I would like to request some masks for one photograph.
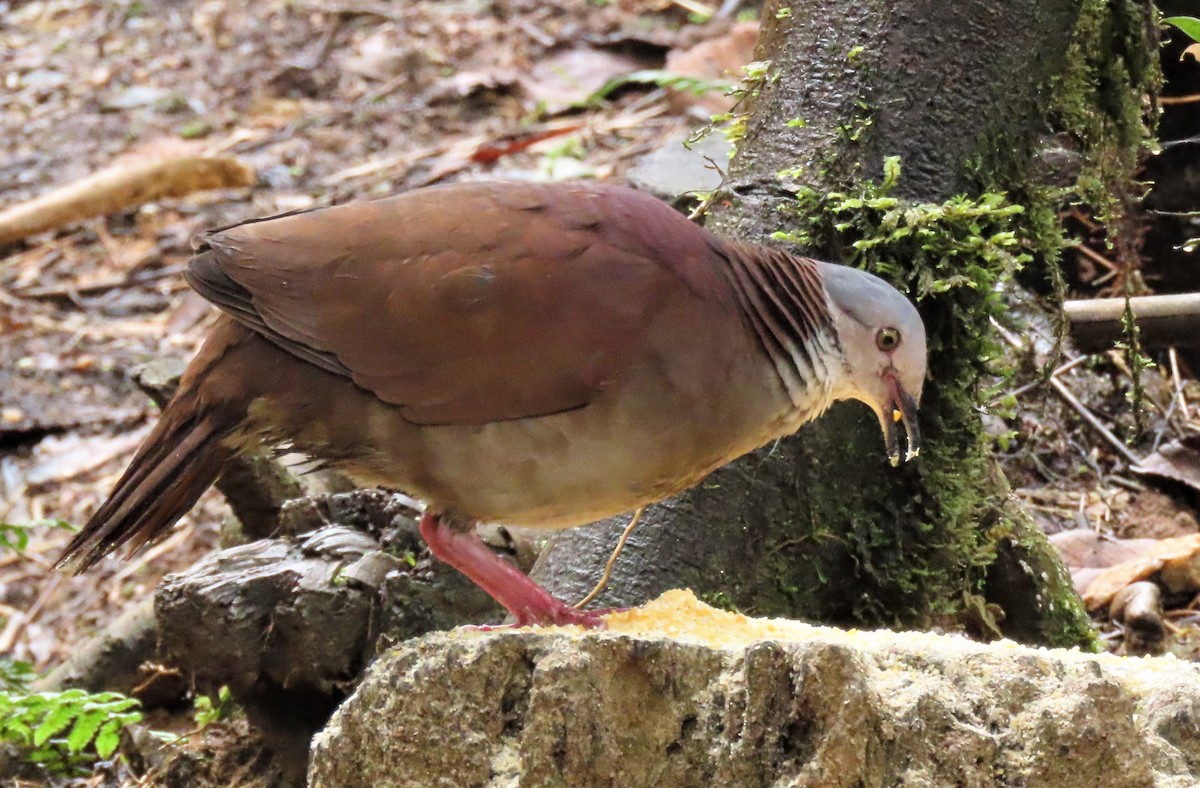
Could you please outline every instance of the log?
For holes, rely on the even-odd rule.
[[[1130,301],[1139,329],[1140,342],[1145,347],[1166,347],[1170,346],[1200,348],[1200,293],[1133,297]],[[1070,336],[1081,352],[1099,352],[1110,348],[1125,336],[1122,321],[1126,299],[1122,298],[1071,300],[1064,303],[1064,309],[1070,324]]]
[[[223,157],[187,156],[130,165],[117,165],[60,187],[26,202],[0,210],[0,247],[35,234],[54,229],[98,215],[112,213],[164,198],[179,197],[198,191],[249,186],[255,182],[255,172],[233,158]]]

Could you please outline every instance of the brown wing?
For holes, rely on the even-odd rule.
[[[666,299],[704,297],[728,302],[731,298],[709,235],[658,201],[626,189],[589,185],[463,184],[413,192],[387,199],[248,223],[210,235],[189,273],[189,280],[203,296],[298,357],[353,380],[382,399],[402,407],[405,417],[420,424],[477,424],[564,411],[583,406],[620,375],[649,319]]]

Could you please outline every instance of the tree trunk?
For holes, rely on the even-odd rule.
[[[957,286],[942,294],[917,285],[933,277],[910,258],[883,260],[890,277],[917,299],[929,332],[930,373],[922,401],[923,450],[920,458],[897,469],[888,466],[875,418],[858,403],[841,403],[812,425],[713,474],[698,487],[648,510],[622,555],[600,605],[634,605],[670,587],[689,586],[707,601],[758,614],[791,616],[847,625],[948,626],[1060,646],[1093,642],[1089,623],[1058,557],[1012,498],[994,462],[977,411],[984,365],[977,357],[992,345],[986,311],[996,308],[988,287]],[[773,233],[813,226],[796,207],[796,189],[848,193],[884,176],[884,157],[898,156],[902,174],[888,193],[906,204],[941,203],[958,194],[1004,190],[1031,203],[1041,195],[1040,213],[1025,205],[1022,244],[1050,267],[1057,261],[1056,238],[1036,237],[1037,218],[1052,217],[1053,196],[1036,183],[1046,158],[1038,151],[1048,130],[1068,130],[1078,158],[1128,164],[1143,129],[1136,109],[1149,70],[1124,41],[1145,48],[1150,24],[1144,8],[1133,3],[1075,0],[839,2],[819,4],[768,2],[757,56],[768,64],[725,188],[708,225],[723,235],[762,242]],[[624,522],[607,522],[557,535],[534,574],[563,599],[582,597],[594,584]],[[859,253],[833,230],[821,237],[805,234],[811,254],[844,261]],[[1097,117],[1117,134],[1090,140],[1086,134]],[[951,262],[964,271],[988,266],[988,262],[961,257]]]

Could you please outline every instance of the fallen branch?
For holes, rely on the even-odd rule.
[[[112,690],[129,693],[145,679],[141,672],[141,666],[154,657],[157,632],[152,596],[147,596],[124,612],[81,647],[75,648],[63,663],[35,684],[36,691],[61,691],[75,686],[93,692]]]
[[[54,229],[95,216],[119,211],[159,199],[184,196],[198,191],[248,186],[254,183],[255,175],[252,169],[230,157],[185,156],[177,158],[111,167],[0,212],[0,246],[20,240],[34,234]]]
[[[1130,301],[1139,329],[1140,342],[1145,346],[1171,346],[1200,347],[1200,293],[1134,297]],[[1108,298],[1064,302],[1064,309],[1070,323],[1070,334],[1076,345],[1082,352],[1095,352],[1110,348],[1125,335],[1122,321],[1125,305],[1125,298]]]

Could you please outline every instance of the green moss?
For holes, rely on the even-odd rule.
[[[754,61],[743,66],[743,74],[738,84],[727,91],[726,95],[737,99],[729,111],[711,116],[710,122],[689,136],[685,143],[687,147],[697,143],[719,128],[731,145],[729,156],[734,157],[738,146],[746,134],[750,113],[744,106],[759,95],[764,85],[776,79],[779,75],[770,73],[771,61]]]
[[[1131,196],[1130,182],[1144,147],[1151,138],[1152,116],[1148,119],[1140,97],[1155,94],[1161,82],[1156,43],[1150,38],[1155,27],[1143,18],[1154,11],[1132,0],[1084,0],[1062,74],[1052,82],[1050,93],[1052,104],[1048,119],[1053,127],[1069,133],[1083,155],[1084,169],[1072,190],[1082,201],[1094,207],[1111,224],[1127,211]]]
[[[888,157],[880,183],[862,182],[849,191],[822,193],[801,187],[789,209],[791,232],[775,234],[777,240],[828,251],[848,263],[881,274],[917,302],[928,329],[930,368],[938,371],[922,402],[922,428],[926,438],[920,462],[905,470],[921,477],[909,489],[930,490],[932,494],[874,504],[884,510],[879,518],[865,518],[854,509],[860,503],[850,491],[831,491],[826,500],[845,501],[845,511],[835,513],[828,521],[851,523],[848,532],[822,537],[826,550],[795,554],[810,561],[819,580],[833,553],[841,552],[849,570],[869,580],[872,589],[852,602],[851,619],[900,623],[951,619],[986,632],[995,628],[996,612],[985,603],[969,604],[971,599],[980,599],[1002,539],[1010,539],[1015,530],[1006,503],[1007,486],[995,479],[988,438],[978,417],[979,402],[990,395],[984,384],[999,373],[1003,354],[989,320],[1006,318],[1003,285],[1035,255],[1057,254],[1062,235],[1048,210],[1030,211],[996,191],[973,197],[959,195],[940,203],[916,202],[893,196],[902,177],[900,160]],[[1089,641],[1071,624],[1050,641],[1075,644]],[[1070,599],[1053,601],[1068,611]],[[1081,614],[1067,621],[1087,621]]]
[[[722,591],[714,591],[700,594],[699,599],[712,607],[730,612],[736,613],[741,612],[730,595]]]

